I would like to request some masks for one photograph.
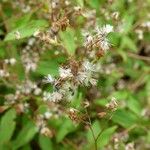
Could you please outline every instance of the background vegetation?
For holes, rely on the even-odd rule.
[[[91,125],[95,137],[100,133],[97,143],[98,149],[103,150],[115,149],[122,150],[150,150],[150,31],[150,0],[70,0],[58,0],[54,1],[38,0],[0,0],[0,150],[39,150],[95,150],[93,136],[89,126],[82,123],[75,122],[70,119],[65,111],[71,107],[82,111],[84,101],[90,102],[87,108],[90,117]],[[42,83],[43,78],[49,74],[53,76],[58,76],[58,70],[59,66],[67,62],[70,57],[83,55],[82,52],[84,40],[83,31],[85,28],[90,32],[94,29],[95,24],[101,27],[106,24],[110,24],[114,27],[114,31],[107,36],[112,45],[109,51],[103,57],[99,59],[100,67],[99,77],[97,87],[80,87],[73,98],[72,102],[63,102],[63,104],[56,103],[48,104],[43,103],[43,91],[52,91],[52,86]],[[35,35],[40,29],[43,33],[52,27],[53,23],[52,15],[53,9],[62,16],[67,16],[69,20],[69,25],[59,26],[57,37],[61,41],[57,43],[54,39],[44,39],[41,37],[36,38]],[[105,112],[105,105],[110,101],[113,96],[116,100],[118,105],[117,110],[108,113],[112,116],[108,118],[103,116]],[[42,121],[41,116],[45,116],[46,127],[43,131],[38,128]]]

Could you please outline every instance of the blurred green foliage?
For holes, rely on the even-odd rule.
[[[143,40],[139,40],[135,31],[138,26],[149,19],[150,0],[146,0],[142,2],[139,0],[133,0],[130,2],[126,0],[115,0],[110,4],[104,0],[74,0],[70,1],[76,6],[80,6],[84,9],[88,8],[96,10],[96,22],[100,25],[110,23],[115,27],[120,23],[121,32],[116,31],[108,36],[108,37],[112,44],[112,50],[107,53],[99,62],[108,70],[112,63],[116,66],[111,70],[109,74],[105,74],[101,73],[99,80],[98,89],[101,95],[98,99],[92,101],[89,111],[92,117],[92,127],[96,136],[102,129],[103,131],[98,140],[97,143],[99,149],[104,149],[111,143],[110,140],[114,134],[123,131],[128,131],[129,138],[126,142],[122,144],[122,149],[125,149],[125,144],[129,142],[135,142],[138,150],[150,149],[150,145],[146,147],[150,142],[150,90],[150,32],[146,30],[144,32]],[[48,124],[55,132],[55,136],[51,138],[40,134],[32,119],[26,114],[17,115],[14,108],[9,108],[0,114],[0,150],[29,150],[33,149],[50,150],[70,150],[77,149],[90,150],[94,149],[94,143],[91,131],[84,129],[82,125],[75,125],[69,118],[61,117],[58,119],[49,120]],[[20,8],[14,9],[12,4],[15,1],[1,0],[0,3],[0,64],[4,58],[16,58],[17,62],[15,66],[10,67],[9,70],[13,75],[15,72],[18,79],[19,80],[15,81],[15,77],[11,79],[12,84],[6,79],[0,78],[0,104],[3,106],[5,99],[3,95],[13,92],[15,83],[19,83],[25,79],[25,74],[21,60],[20,52],[27,41],[37,29],[46,30],[51,20],[45,19],[40,14],[44,14],[44,7],[48,7],[46,1],[42,0],[38,1],[46,6],[38,9],[34,6],[32,10],[26,13],[22,13]],[[30,78],[34,81],[37,82],[49,73],[54,76],[58,74],[58,68],[60,64],[64,63],[67,59],[65,55],[61,55],[55,56],[55,52],[60,50],[58,47],[54,46],[42,53],[36,71],[30,74]],[[75,27],[68,27],[66,30],[59,33],[60,38],[69,55],[73,56],[76,52],[76,47],[83,45],[83,40],[81,36],[81,27],[84,19],[78,17],[79,24]],[[120,105],[120,106],[114,113],[112,117],[108,122],[104,119],[95,118],[94,116],[95,110],[100,111],[105,105],[111,97],[115,97]],[[77,108],[81,108],[81,101],[85,98],[84,89],[80,89],[71,105]],[[108,13],[108,16],[115,11],[119,12],[119,20],[114,23],[111,18],[107,20],[104,13],[103,15],[100,11],[102,8],[106,8],[105,13]],[[37,96],[34,99],[37,105],[37,110],[42,113],[46,112],[47,107],[40,102],[41,98]],[[16,41],[15,32],[20,31],[21,38]],[[121,88],[116,87],[121,83],[119,82],[123,82],[123,87]],[[142,115],[144,111],[148,111],[146,115]],[[39,46],[42,50],[44,44]],[[30,2],[26,1],[23,3],[27,4]],[[49,88],[43,87],[47,90]]]

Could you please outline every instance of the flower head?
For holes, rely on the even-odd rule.
[[[61,93],[57,92],[53,92],[52,94],[51,92],[51,97],[50,97],[52,102],[57,102],[61,100],[62,100],[63,96]]]
[[[45,77],[44,82],[47,83],[53,83],[54,82],[54,78],[49,74]]]
[[[83,70],[87,71],[91,71],[95,72],[96,70],[96,66],[92,63],[87,60],[84,61],[82,67],[83,65]]]
[[[71,73],[71,69],[70,68],[66,69],[65,69],[61,67],[60,66],[59,71],[60,77],[63,78],[63,79],[72,77],[74,75]]]
[[[110,34],[108,33],[113,32],[113,26],[109,25],[106,25],[101,28],[96,27],[96,31],[98,35],[102,36],[103,35],[107,36],[107,34]]]

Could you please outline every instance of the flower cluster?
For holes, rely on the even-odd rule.
[[[76,89],[80,86],[96,86],[97,82],[98,74],[100,73],[100,69],[98,59],[95,62],[95,55],[94,56],[92,60],[87,57],[87,55],[86,55],[80,60],[72,59],[67,62],[69,63],[62,65],[59,69],[59,77],[57,78],[53,78],[50,74],[45,77],[44,82],[52,84],[53,86],[54,91],[52,93],[46,92],[43,93],[43,100],[46,101],[51,100],[49,101],[56,102],[63,100],[61,99],[71,100],[75,93],[76,93]],[[110,25],[106,25],[101,28],[97,28],[94,34],[95,35],[89,35],[91,34],[86,35],[84,44],[86,51],[87,54],[92,55],[94,51],[96,55],[97,51],[97,47],[101,53],[102,54],[103,54],[109,49],[111,44],[109,42],[107,38],[108,34],[113,31],[113,27]]]
[[[1,67],[2,65],[2,68],[0,68],[0,77],[2,78],[6,78],[10,76],[10,74],[8,68],[9,64],[11,66],[15,65],[16,61],[16,59],[14,58],[6,58],[8,59],[4,59],[1,63],[2,63]]]
[[[25,72],[27,73],[31,71],[35,71],[37,67],[37,63],[39,60],[39,53],[36,51],[31,50],[33,47],[36,41],[35,38],[31,38],[30,40],[29,38],[27,45],[22,51],[22,55],[21,59],[24,67],[25,68]]]
[[[91,62],[87,61],[89,60],[85,60],[81,63],[76,61],[77,62],[70,62],[70,64],[68,66],[62,67],[59,68],[59,76],[57,79],[53,78],[49,73],[49,75],[45,77],[44,82],[52,84],[54,88],[54,92],[52,93],[44,92],[44,96],[43,100],[45,101],[49,100],[55,102],[57,102],[63,99],[65,99],[70,100],[75,93],[75,92],[79,85],[80,86],[95,86],[97,83],[97,75],[99,70],[98,69],[96,65]]]
[[[113,26],[109,25],[104,25],[106,26],[100,27],[102,28],[96,27],[94,34],[90,34],[86,32],[83,32],[84,37],[85,35],[85,40],[84,45],[90,57],[95,58],[95,56],[101,56],[110,48],[111,44],[110,45],[108,38],[107,40],[107,35],[111,32],[113,32]],[[92,49],[92,53],[91,51]]]
[[[95,33],[94,35],[86,34],[86,38],[84,44],[84,45],[86,48],[91,50],[91,48],[98,48],[103,50],[104,52],[108,50],[110,46],[110,44],[107,38],[107,35],[111,32],[113,31],[113,26],[109,25],[106,25],[101,28],[96,27],[98,28],[96,28]]]
[[[8,105],[20,104],[18,105],[22,107],[21,109],[22,111],[28,108],[27,105],[28,107],[28,103],[27,103],[23,100],[32,93],[37,96],[38,94],[39,96],[42,91],[38,86],[37,84],[29,80],[27,80],[21,83],[16,86],[16,90],[15,93],[9,94],[8,93],[5,97],[6,101],[5,100],[5,105],[6,105],[10,106]]]

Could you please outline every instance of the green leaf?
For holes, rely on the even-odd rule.
[[[87,3],[93,8],[98,10],[100,6],[101,1],[99,0],[87,0]]]
[[[23,150],[32,150],[31,146],[29,144],[24,146],[20,149]]]
[[[124,20],[122,28],[123,29],[123,33],[127,34],[127,33],[131,31],[134,20],[134,16],[132,15],[127,14],[124,16]]]
[[[11,20],[8,20],[9,28],[10,29],[12,29],[19,28],[19,27],[27,25],[29,22],[30,20],[31,22],[30,18],[31,20],[32,13],[26,13],[28,14],[23,14],[25,15],[18,17],[20,18],[13,16],[9,19]]]
[[[82,97],[82,93],[80,92],[79,91],[78,95],[75,96],[75,100],[74,98],[71,102],[71,107],[79,109],[79,108],[83,106],[81,106],[82,99],[83,101]]]
[[[39,135],[39,143],[41,150],[53,150],[52,142],[50,138],[43,135]]]
[[[40,105],[37,111],[39,114],[43,114],[48,110],[48,106],[44,104],[40,104]]]
[[[118,100],[122,100],[127,99],[128,95],[130,94],[129,91],[123,90],[118,91],[120,90],[113,92],[111,96],[110,95],[110,99],[112,97],[114,97]]]
[[[47,50],[49,51],[44,51],[46,52],[42,55],[41,60],[38,65],[38,67],[35,73],[37,74],[44,75],[42,76],[49,74],[53,75],[54,76],[58,75],[58,71],[59,65],[60,63],[64,63],[66,60],[66,58],[62,55],[63,56],[58,56],[58,57],[54,55],[54,50]]]
[[[26,26],[29,22],[32,15],[30,12],[29,14],[27,14],[18,19],[15,23],[15,28],[21,27],[22,26]],[[13,19],[13,21],[14,21],[14,20]]]
[[[100,124],[98,120],[97,120],[92,124],[92,128],[95,136],[97,138],[98,135],[100,134],[100,135],[97,140],[97,144],[98,148],[101,147],[105,146],[109,141],[110,138],[112,134],[113,134],[117,127],[115,126],[108,128],[106,126],[106,128],[103,132],[100,126]],[[91,131],[90,129],[87,133],[87,139],[90,144],[90,145],[94,145],[94,139]]]
[[[7,111],[4,115],[1,120],[0,129],[0,145],[6,143],[7,141],[8,143],[11,138],[15,129],[16,124],[14,120],[16,117],[16,111],[13,109],[11,109]]]
[[[131,95],[128,99],[128,103],[127,101],[128,108],[138,115],[142,114],[141,113],[141,107],[139,102],[137,98],[136,100],[133,96],[131,98]]]
[[[108,102],[108,100],[104,98],[103,99],[101,98],[102,99],[97,99],[95,100],[95,104],[102,106],[105,106]]]
[[[149,144],[150,142],[150,131],[148,131],[147,136],[146,138],[148,139],[146,139]]]
[[[95,137],[97,137],[101,130],[100,125],[98,120],[96,120],[92,125],[92,127]],[[90,144],[93,144],[94,142],[93,136],[91,130],[89,129],[87,133],[87,139]]]
[[[138,50],[136,45],[135,41],[133,41],[130,37],[126,36],[124,36],[122,40],[121,47],[122,48],[128,48],[128,49],[133,51],[136,52]]]
[[[61,142],[67,134],[75,130],[75,128],[71,120],[67,118],[64,118],[61,125],[58,130],[56,137],[57,142]]]
[[[1,28],[0,30],[0,35],[3,35],[4,33],[4,32]]]
[[[19,133],[17,137],[13,142],[13,149],[15,150],[21,147],[30,142],[38,131],[37,127],[31,122],[29,120],[29,123],[28,121],[26,125],[25,123],[22,129]]]
[[[134,114],[130,112],[125,110],[120,109],[116,111],[113,116],[112,119],[115,123],[117,123],[122,126],[126,128],[130,127],[135,124],[136,124],[136,123],[138,119]]]
[[[36,73],[40,74],[41,75],[45,75],[50,74],[56,76],[54,75],[58,75],[58,61],[57,63],[54,59],[53,61],[51,60],[47,61],[40,61],[40,62],[36,71]]]
[[[119,33],[115,32],[111,32],[110,34],[109,32],[108,38],[110,42],[112,45],[113,46],[117,47],[115,46],[119,45],[120,41],[120,37],[121,35]]]
[[[20,25],[22,26],[15,29],[6,35],[5,40],[6,41],[15,40],[16,38],[15,33],[17,30],[20,34],[20,39],[24,38],[29,37],[38,29],[42,29],[48,25],[47,21],[43,20],[33,20],[27,24],[23,25],[25,26]]]
[[[111,137],[115,130],[116,130],[117,126],[113,126],[113,127],[108,128],[104,130],[100,136],[97,141],[98,148],[105,146],[107,144],[108,144],[109,141]]]
[[[78,5],[82,7],[84,6],[84,0],[76,0],[77,4]]]
[[[76,46],[74,38],[75,35],[74,30],[70,29],[72,28],[67,28],[67,30],[63,32],[60,32],[60,35],[62,42],[64,45],[68,53],[68,54],[73,55],[75,52]]]

